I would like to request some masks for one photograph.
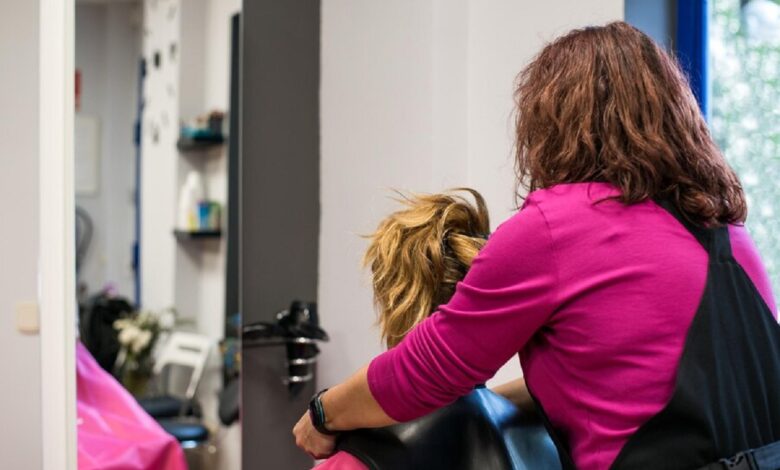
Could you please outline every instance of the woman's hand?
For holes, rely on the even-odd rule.
[[[367,379],[367,366],[357,372],[345,382],[329,389],[320,396],[325,418],[324,423],[328,431],[344,431],[361,428],[370,428],[386,426],[397,423],[389,417],[375,400],[369,389]],[[336,436],[323,434],[315,429],[307,412],[300,419],[293,429],[296,445],[315,459],[325,458],[333,454],[335,446]]]
[[[335,446],[336,436],[323,434],[317,431],[314,427],[307,411],[299,420],[293,429],[296,445],[315,459],[321,459],[326,458],[333,454]]]

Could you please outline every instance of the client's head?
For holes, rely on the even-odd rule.
[[[441,194],[404,196],[400,201],[404,207],[385,218],[370,237],[371,242],[364,259],[365,264],[372,269],[374,297],[379,310],[379,322],[383,339],[389,347],[395,346],[418,323],[427,317],[440,305],[449,301],[458,282],[463,279],[474,258],[485,243],[489,229],[489,216],[483,198],[476,190],[465,188],[459,188]],[[475,200],[469,201],[468,194]]]

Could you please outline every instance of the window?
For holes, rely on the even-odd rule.
[[[740,177],[747,195],[749,210],[747,227],[759,249],[769,273],[775,293],[780,294],[780,0],[712,0],[709,25],[711,95],[710,104],[710,122],[713,136],[729,162]]]

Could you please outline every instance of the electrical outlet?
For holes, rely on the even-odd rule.
[[[20,333],[34,335],[39,333],[40,326],[39,323],[39,314],[37,302],[19,302],[15,304],[16,328]]]

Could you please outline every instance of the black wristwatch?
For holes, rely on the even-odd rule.
[[[326,421],[325,411],[321,399],[321,395],[325,393],[328,389],[327,388],[320,391],[313,396],[309,404],[309,414],[312,424],[319,433],[330,435],[334,435],[338,433],[327,429],[325,425]]]

